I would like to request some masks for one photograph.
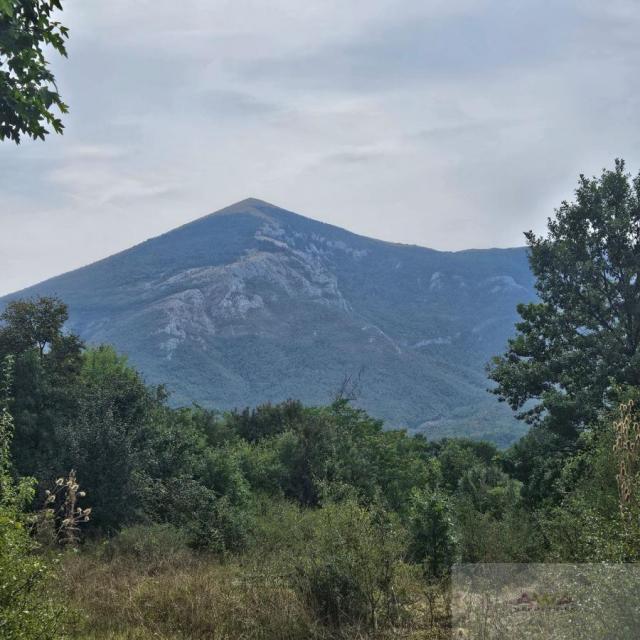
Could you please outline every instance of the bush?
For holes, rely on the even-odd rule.
[[[409,553],[412,560],[422,564],[426,579],[436,581],[446,575],[455,559],[456,551],[453,522],[451,517],[449,501],[446,495],[439,490],[415,490],[412,495],[409,519],[410,534]]]
[[[250,525],[248,510],[242,505],[233,505],[227,496],[218,497],[215,492],[192,478],[176,477],[163,481],[151,481],[146,489],[146,510],[152,520],[168,522],[184,530],[187,534],[189,546],[195,549],[206,550],[221,554],[230,551],[239,551],[246,547]]]
[[[245,549],[247,545],[250,525],[248,512],[242,508],[231,504],[226,496],[214,500],[207,508],[196,514],[194,518],[186,523],[186,527],[189,533],[190,545],[195,549],[208,550],[222,555],[228,552],[238,552]]]
[[[47,640],[60,637],[60,629],[65,609],[54,599],[49,588],[51,575],[50,570],[44,560],[34,554],[34,546],[19,516],[7,509],[1,508],[0,513],[0,637],[4,640]]]
[[[303,553],[294,560],[293,585],[303,599],[313,616],[327,626],[373,629],[395,622],[402,612],[402,593],[396,588],[402,568],[403,535],[396,522],[381,510],[367,510],[351,499],[341,503],[328,504],[316,513],[317,521]]]

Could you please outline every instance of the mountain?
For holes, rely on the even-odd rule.
[[[504,446],[522,434],[524,429],[489,392],[484,367],[492,355],[502,352],[516,320],[516,303],[535,299],[525,248],[446,252],[374,240],[292,213],[256,199],[248,199],[88,266],[54,278],[3,299],[56,294],[70,306],[70,328],[90,343],[112,343],[129,357],[150,382],[167,384],[175,404],[197,404],[224,409],[295,397],[307,403],[326,403],[335,395],[346,375],[359,380],[357,403],[392,426],[403,426],[430,436],[463,435],[489,438]]]

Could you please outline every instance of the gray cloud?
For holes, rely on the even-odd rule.
[[[640,7],[635,0],[516,0],[507,3],[496,0],[327,0],[302,3],[291,0],[240,0],[130,1],[67,0],[63,19],[72,28],[68,59],[53,63],[62,93],[71,107],[65,135],[39,143],[0,146],[0,293],[11,291],[101,257],[251,195],[364,234],[445,249],[522,244],[523,229],[542,230],[547,217],[562,198],[570,197],[579,172],[595,173],[621,155],[636,169],[640,137],[639,39]]]
[[[480,3],[463,15],[421,16],[403,19],[401,10],[389,21],[360,34],[351,41],[338,44],[328,43],[312,51],[296,56],[287,54],[244,62],[238,70],[254,82],[262,78],[309,90],[328,87],[349,90],[373,91],[446,80],[453,74],[459,81],[470,75],[486,74],[494,75],[504,70],[547,64],[566,53],[566,39],[573,37],[578,28],[569,6],[562,3],[528,2],[494,3]]]

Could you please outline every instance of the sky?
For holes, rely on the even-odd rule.
[[[0,294],[11,292],[114,253],[244,198],[257,197],[282,207],[372,237],[448,250],[523,245],[523,230],[544,231],[546,219],[563,199],[571,199],[580,172],[593,176],[622,156],[634,172],[640,165],[640,2],[633,0],[225,0],[64,0],[61,18],[71,30],[67,58],[51,59],[61,94],[70,107],[64,136],[49,136],[45,142],[0,143]]]

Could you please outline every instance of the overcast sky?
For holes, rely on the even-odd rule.
[[[562,199],[571,197],[579,173],[594,174],[619,155],[636,171],[640,157],[640,5],[636,0],[303,0],[65,0],[63,18],[71,30],[68,59],[54,61],[59,88],[70,107],[64,136],[18,146],[0,142],[0,295],[110,254],[251,195],[365,235],[443,249],[521,245],[524,229],[543,230],[545,221]]]

